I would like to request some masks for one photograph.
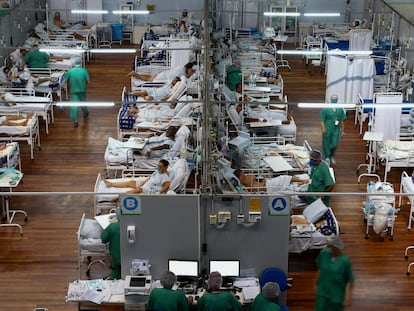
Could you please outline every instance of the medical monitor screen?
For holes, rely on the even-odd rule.
[[[238,260],[210,260],[209,265],[209,269],[210,273],[216,271],[220,272],[220,274],[224,277],[238,277],[240,273],[240,261]]]
[[[168,262],[168,270],[172,272],[177,276],[187,276],[198,277],[198,272],[199,270],[198,265],[198,261],[192,260],[180,260],[170,259]]]
[[[146,283],[146,278],[144,277],[131,277],[129,286],[132,287],[145,287]]]

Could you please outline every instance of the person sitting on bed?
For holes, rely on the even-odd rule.
[[[83,26],[82,23],[84,22],[79,22],[73,25],[67,23],[62,20],[60,12],[55,12],[53,23],[53,25],[59,29],[70,29],[74,30],[79,29],[88,29],[91,27],[89,26]],[[75,39],[82,40],[82,41],[85,40],[85,36],[81,35],[78,33],[75,32],[71,34]]]
[[[164,133],[161,134],[161,135],[150,137],[144,148],[142,152],[144,154],[148,157],[157,158],[162,156],[169,151],[172,146],[174,145],[175,141],[175,135],[177,131],[177,127],[169,126]]]
[[[175,77],[183,77],[183,75],[186,79],[190,79],[196,71],[192,62],[190,62],[186,64],[187,65],[177,67],[172,69],[161,72],[155,75],[155,74],[140,73],[133,71],[132,71],[127,75],[130,77],[135,77],[141,79],[139,80],[148,81],[167,81],[172,79]]]
[[[10,86],[11,84],[10,78],[11,72],[11,68],[7,66],[4,66],[0,67],[0,85],[5,86]]]
[[[165,159],[161,159],[158,163],[157,170],[153,172],[151,176],[146,179],[142,182],[138,180],[134,180],[115,182],[111,182],[107,180],[104,181],[107,187],[128,188],[133,188],[133,190],[129,190],[126,194],[141,194],[139,193],[148,194],[165,194],[168,192],[170,185],[170,177],[168,171],[169,162]]]
[[[163,101],[168,99],[171,95],[178,87],[181,80],[180,77],[177,76],[173,78],[171,82],[161,87],[148,88],[130,92],[128,95],[131,96],[138,96],[144,97],[144,99],[148,101],[153,100],[158,100]]]
[[[296,182],[302,184],[308,183],[308,180],[298,178],[293,176],[287,175],[283,175],[268,179],[263,180],[258,178],[255,174],[246,174],[239,169],[234,170],[234,175],[239,179],[240,183],[247,187],[249,191],[266,191],[271,188],[272,192],[277,191],[282,191],[286,190],[288,186],[292,183]]]

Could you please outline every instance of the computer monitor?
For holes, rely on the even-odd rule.
[[[240,274],[240,261],[238,260],[210,260],[209,265],[209,272],[218,271],[224,277],[238,277]]]
[[[169,259],[168,262],[168,270],[172,272],[178,277],[184,276],[187,277],[198,277],[199,272],[198,261],[196,260],[185,260]]]

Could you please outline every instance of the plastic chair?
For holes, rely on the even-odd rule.
[[[291,284],[288,282],[292,280],[292,278],[288,278],[283,270],[282,270],[278,268],[272,267],[264,270],[261,275],[259,279],[259,283],[261,288],[268,282],[275,282],[279,285],[281,292],[282,292],[286,291],[288,287],[291,287]]]

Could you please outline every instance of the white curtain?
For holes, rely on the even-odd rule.
[[[350,31],[349,48],[349,50],[358,51],[367,51],[371,50],[372,42],[372,30],[366,29],[355,29]]]
[[[170,48],[173,49],[188,49],[186,50],[171,50],[171,68],[175,68],[181,66],[183,66],[189,62],[190,58],[190,45],[188,40],[171,40],[170,43]]]
[[[335,56],[333,55],[328,57],[327,85],[326,86],[326,99],[329,99],[334,94],[338,95],[338,102],[343,103],[356,103],[358,99],[357,96],[360,95],[365,99],[373,99],[373,77],[375,73],[375,65],[373,59],[369,58],[348,58],[341,56]]]
[[[381,105],[375,105],[374,132],[379,132],[383,133],[383,142],[389,139],[393,140],[397,139],[398,135],[400,131],[401,121],[401,107],[395,108],[385,107],[381,107]],[[401,93],[380,93],[375,95],[375,99],[374,97],[375,104],[402,104],[403,100],[403,97]]]

